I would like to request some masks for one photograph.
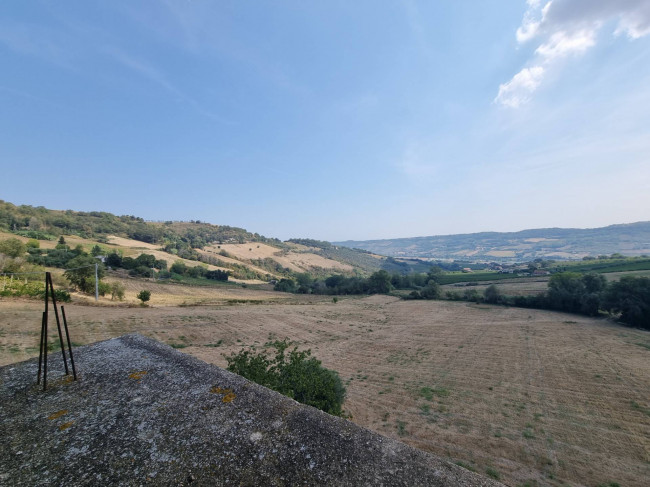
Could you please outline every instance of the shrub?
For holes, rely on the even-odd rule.
[[[143,290],[138,293],[137,298],[141,301],[143,305],[148,301],[150,300],[151,296],[151,292],[147,290]]]
[[[275,350],[275,355],[269,356],[266,351],[256,353],[254,348],[241,351],[226,358],[229,370],[257,383],[281,393],[302,403],[313,406],[327,413],[340,416],[342,412],[341,406],[345,397],[345,389],[340,378],[336,372],[323,367],[320,361],[312,357],[310,350],[298,351],[296,346],[287,353],[290,343],[286,339],[282,341],[275,341],[271,345]]]
[[[110,285],[111,299],[114,300],[117,298],[120,302],[124,299],[125,291],[125,286],[118,282],[115,282]]]
[[[484,290],[484,300],[486,303],[495,304],[501,303],[503,301],[503,297],[500,291],[496,285],[492,284]]]

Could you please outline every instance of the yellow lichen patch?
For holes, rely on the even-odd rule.
[[[49,420],[53,420],[58,418],[68,413],[68,410],[61,410],[52,414],[48,417]]]
[[[211,393],[218,394],[228,394],[232,392],[232,390],[231,389],[227,389],[216,386],[213,386],[210,390]]]
[[[230,392],[223,397],[222,402],[225,403],[229,403],[233,401],[233,400],[236,396],[234,393]]]
[[[62,431],[70,427],[75,422],[73,421],[69,421],[59,426],[59,430]]]
[[[218,386],[212,386],[210,390],[211,393],[216,394],[222,394],[225,396],[221,399],[223,403],[229,403],[233,401],[233,399],[237,396],[233,393],[232,389],[226,388],[222,388]]]
[[[129,378],[137,380],[140,380],[143,376],[147,374],[147,371],[140,371],[138,372],[134,372],[129,375]]]

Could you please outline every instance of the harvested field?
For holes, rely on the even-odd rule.
[[[316,254],[302,251],[298,252],[292,250],[284,251],[266,244],[253,242],[242,244],[223,244],[218,246],[213,245],[207,249],[214,251],[223,250],[238,259],[250,260],[255,259],[264,259],[269,258],[279,263],[283,266],[297,272],[302,272],[318,268],[329,269],[334,269],[342,271],[352,271],[352,266],[330,259],[328,259]],[[307,249],[307,247],[295,245],[296,248]]]
[[[466,290],[475,290],[482,294],[486,288],[493,284],[497,287],[502,294],[510,296],[521,296],[525,295],[538,294],[547,290],[549,278],[518,278],[496,281],[482,281],[478,283],[471,283],[471,285],[465,285],[469,283],[459,283],[449,284],[441,286],[444,292],[448,291],[462,293]]]
[[[216,365],[225,366],[223,354],[238,351],[244,345],[264,346],[268,341],[289,337],[303,347],[309,347],[325,365],[338,371],[349,389],[345,407],[353,422],[484,473],[488,471],[509,485],[600,485],[643,486],[650,477],[650,334],[605,321],[552,312],[438,301],[402,301],[387,296],[341,299],[337,304],[324,297],[287,295],[288,303],[228,304],[196,307],[100,308],[70,304],[66,306],[74,342],[87,343],[130,332],[143,333]],[[33,301],[1,300],[0,305],[0,365],[36,355],[41,304]]]

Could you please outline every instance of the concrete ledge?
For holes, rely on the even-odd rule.
[[[502,485],[423,452],[292,400],[229,372],[179,352],[170,347],[138,335],[125,336],[83,347],[74,350],[80,381],[74,382],[64,379],[60,353],[50,353],[49,388],[45,393],[36,387],[37,359],[0,368],[0,485],[237,485],[256,486],[313,485],[432,486],[489,486]]]

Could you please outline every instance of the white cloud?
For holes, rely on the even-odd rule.
[[[595,31],[590,29],[585,29],[570,33],[561,31],[553,34],[550,38],[548,42],[544,43],[537,48],[535,52],[548,61],[571,54],[581,54],[589,48],[595,45]]]
[[[556,60],[571,55],[579,55],[596,45],[598,32],[609,23],[617,23],[613,35],[625,34],[629,39],[636,39],[650,34],[650,0],[552,0],[545,2],[541,0],[527,0],[528,9],[525,13],[521,25],[516,32],[517,41],[522,44],[539,38],[539,44],[535,50],[534,58],[530,62],[533,68],[524,68],[508,82],[500,85],[495,102],[507,106],[515,108],[529,100],[531,95],[541,84],[543,75]]]
[[[500,85],[498,94],[495,100],[498,103],[513,108],[517,108],[528,101],[531,93],[535,91],[541,82],[545,69],[541,66],[534,66],[532,67],[523,69],[518,73],[508,82]]]

